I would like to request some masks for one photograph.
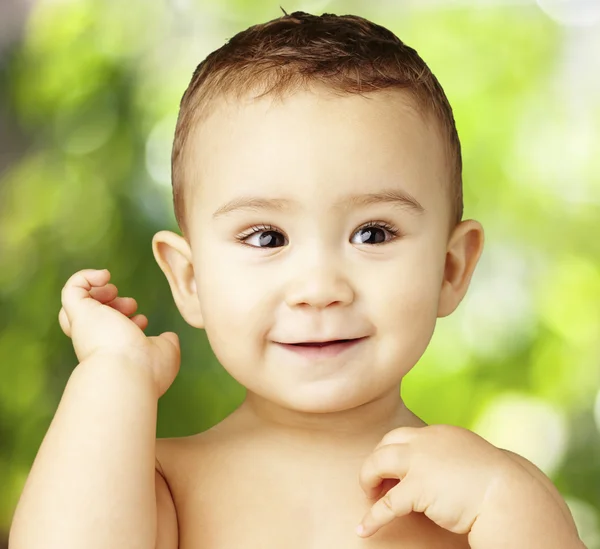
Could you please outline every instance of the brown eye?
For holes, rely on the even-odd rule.
[[[386,223],[378,222],[372,222],[359,228],[353,235],[358,235],[358,243],[353,239],[350,241],[355,244],[363,244],[376,245],[385,243],[394,240],[400,231],[395,227]]]
[[[259,233],[258,242],[260,247],[277,247],[285,245],[285,240],[283,236],[279,233],[275,231],[267,231]]]
[[[261,225],[250,228],[250,233],[246,232],[236,237],[239,241],[246,245],[257,248],[275,248],[287,245],[286,237],[278,230],[273,227]]]
[[[359,238],[361,244],[378,244],[386,241],[385,233],[383,229],[376,227],[369,227],[358,230],[356,234],[360,234]]]

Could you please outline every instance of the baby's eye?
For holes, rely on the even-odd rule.
[[[283,246],[288,243],[287,242],[281,231],[269,225],[254,226],[247,232],[236,236],[236,239],[249,246],[260,248],[275,248]]]
[[[395,239],[400,231],[395,227],[386,223],[380,222],[371,222],[359,228],[353,235],[359,235],[358,242],[356,242],[351,238],[351,242],[355,244],[369,244],[376,245],[385,243]]]
[[[246,245],[257,248],[277,248],[287,245],[287,240],[282,231],[270,225],[259,225],[250,228],[249,230],[236,236],[237,240]],[[383,222],[369,222],[358,229],[353,235],[359,235],[358,243],[353,239],[350,241],[355,244],[366,244],[377,245],[385,243],[395,239],[399,235],[399,230],[393,226]]]

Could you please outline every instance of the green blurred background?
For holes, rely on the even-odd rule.
[[[406,377],[403,392],[408,405],[428,423],[452,423],[472,429],[495,444],[525,455],[549,475],[566,498],[588,549],[600,549],[600,112],[600,2],[554,0],[480,1],[254,0],[60,0],[0,0],[0,547],[5,544],[12,514],[27,475],[76,360],[69,339],[62,334],[57,320],[61,289],[70,274],[82,268],[109,268],[121,295],[134,296],[149,319],[149,336],[172,329],[181,335],[182,372],[159,404],[158,436],[185,436],[212,426],[239,405],[245,391],[216,363],[203,332],[190,328],[180,316],[151,250],[151,236],[160,229],[177,230],[171,205],[170,152],[179,101],[197,63],[241,29],[281,16],[281,10],[361,15],[389,28],[420,53],[441,81],[453,106],[464,153],[465,217],[480,219],[486,230],[486,248],[464,302],[453,316],[440,320],[431,345],[417,367]]]

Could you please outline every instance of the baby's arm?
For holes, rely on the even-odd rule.
[[[148,324],[143,314],[129,317],[138,307],[133,298],[117,298],[117,287],[107,282],[111,273],[91,270],[79,271],[69,279],[62,292],[63,307],[59,315],[60,326],[71,339],[80,362],[71,375],[54,418],[38,452],[14,515],[9,538],[9,549],[139,549],[169,549],[177,547],[177,524],[173,502],[165,481],[155,467],[157,401],[171,384],[179,369],[179,343],[175,334],[167,333],[148,338],[142,331]],[[161,519],[157,529],[157,511]]]
[[[566,521],[571,528],[575,530],[577,529],[576,525],[570,510],[562,496],[558,490],[547,476],[531,462],[520,455],[508,450],[504,449],[502,450],[515,461],[520,464],[523,468],[545,488],[550,496],[556,503],[559,507]]]
[[[519,467],[505,482],[497,482],[491,490],[485,510],[485,520],[483,520],[484,512],[480,515],[477,536],[479,543],[470,542],[474,548],[517,547],[521,546],[534,548],[541,547],[547,548],[556,547],[567,549],[586,549],[578,534],[577,528],[572,515],[566,503],[549,478],[533,464],[518,454],[503,450]]]
[[[81,549],[155,548],[156,538],[155,443],[157,400],[150,378],[137,366],[94,358],[78,365],[71,376],[55,416],[38,452],[15,513],[10,534],[9,549]]]

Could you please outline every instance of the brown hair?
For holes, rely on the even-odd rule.
[[[279,100],[294,90],[318,83],[339,94],[359,94],[387,89],[401,89],[409,91],[422,115],[432,114],[438,122],[445,140],[450,169],[451,223],[456,224],[461,221],[463,213],[461,148],[451,107],[439,82],[415,50],[406,45],[390,31],[359,16],[326,14],[315,16],[300,11],[287,14],[284,10],[285,15],[263,24],[255,25],[235,35],[224,45],[210,54],[196,68],[190,83],[181,100],[172,153],[172,178],[175,215],[180,228],[186,235],[183,160],[188,138],[193,128],[208,112],[208,107],[212,99],[227,96],[239,100],[253,90],[263,90],[257,98],[269,95]]]

